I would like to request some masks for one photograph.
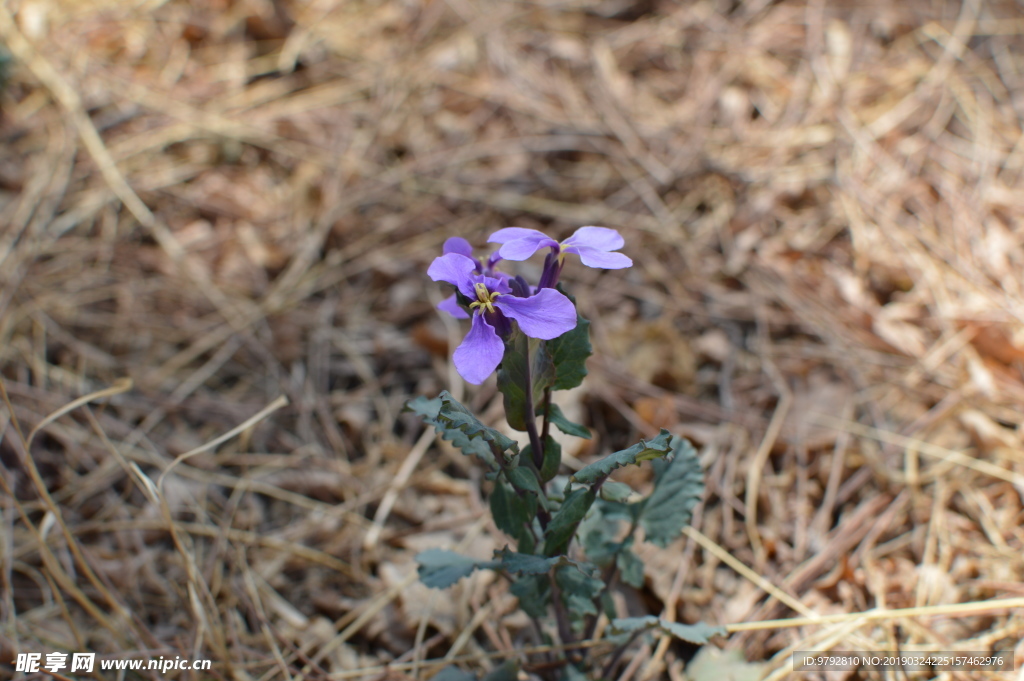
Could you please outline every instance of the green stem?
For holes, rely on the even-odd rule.
[[[541,439],[542,443],[546,443],[549,435],[550,427],[550,423],[549,416],[550,412],[551,396],[552,392],[550,387],[544,390],[544,394],[542,408],[542,414],[543,418]]]
[[[530,356],[529,349],[529,341],[527,340],[524,353],[524,375],[524,403],[524,419],[532,450],[533,462],[537,471],[541,469],[543,464],[544,454],[542,443],[537,430],[535,411],[534,406]]]
[[[531,364],[529,349],[529,340],[527,339],[524,355],[525,374],[524,383],[524,418],[525,423],[530,442],[534,471],[538,478],[538,482],[542,490],[546,494],[544,482],[539,479],[540,471],[543,467],[544,453],[541,439],[537,431],[536,418],[534,412]],[[544,508],[543,502],[537,514],[542,529],[546,529],[550,519],[550,515]]]

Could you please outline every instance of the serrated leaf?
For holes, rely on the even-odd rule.
[[[614,541],[618,533],[620,524],[616,522],[610,522],[601,511],[604,504],[598,501],[595,505],[596,512],[590,514],[579,526],[577,532],[578,539],[586,554],[587,558],[601,567],[607,566],[620,544]]]
[[[686,439],[675,436],[672,440],[671,459],[662,464],[656,474],[654,490],[648,498],[634,505],[638,511],[639,525],[645,530],[645,539],[663,548],[677,538],[691,519],[693,509],[703,496],[704,486],[704,474],[696,451]]]
[[[493,453],[488,443],[481,439],[471,439],[461,430],[448,428],[438,419],[443,403],[440,398],[430,399],[420,396],[408,401],[405,406],[405,410],[418,414],[427,424],[431,425],[442,438],[450,442],[465,455],[477,457],[487,465],[490,470],[499,470]]]
[[[622,450],[589,465],[579,471],[572,476],[573,481],[583,484],[590,484],[606,476],[613,470],[620,467],[662,457],[669,453],[671,434],[663,428],[659,435],[648,441],[642,440],[628,449]]]
[[[725,627],[708,625],[703,623],[690,625],[667,621],[655,616],[647,616],[645,617],[621,618],[612,620],[610,627],[613,634],[632,633],[641,630],[656,630],[696,645],[702,645],[708,643],[711,637],[728,635]]]
[[[555,579],[561,593],[560,595],[574,625],[581,625],[587,615],[594,615],[598,614],[597,600],[605,586],[602,580],[575,567],[564,567],[557,570],[555,574]]]
[[[507,458],[504,453],[511,450],[513,459],[519,452],[517,443],[498,431],[483,425],[478,419],[446,391],[443,391],[438,398],[428,399],[421,396],[408,401],[405,408],[418,414],[442,436],[465,454],[477,456],[493,471],[498,470],[498,460]]]
[[[418,572],[421,582],[425,585],[432,588],[446,588],[454,584],[460,579],[470,574],[477,569],[497,567],[497,563],[493,561],[478,561],[451,551],[440,549],[430,549],[417,555],[415,559],[418,564]]]
[[[595,500],[596,495],[588,488],[576,488],[567,493],[561,505],[552,518],[545,531],[544,554],[548,556],[553,556],[565,553],[569,543],[575,534],[578,526]]]
[[[635,588],[642,588],[644,584],[644,562],[633,552],[627,548],[623,548],[618,554],[616,558],[616,565],[619,571],[620,579],[625,583]]]
[[[564,390],[574,388],[580,385],[587,374],[586,360],[592,353],[592,349],[589,339],[589,332],[590,322],[577,313],[577,323],[575,328],[552,340],[546,341],[547,349],[554,367],[555,378],[552,388],[556,390]]]
[[[565,566],[577,566],[576,562],[564,556],[549,557],[512,552],[505,548],[499,551],[495,551],[495,562],[499,564],[501,568],[511,573],[528,575],[545,574],[554,567]]]
[[[517,597],[521,609],[533,618],[542,618],[546,616],[548,606],[550,602],[550,582],[547,575],[526,575],[513,582],[510,587],[511,593]]]
[[[598,502],[602,514],[608,521],[624,521],[633,522],[635,518],[636,513],[631,504],[619,502],[606,501],[602,500]]]
[[[511,451],[518,455],[518,445],[515,441],[496,430],[486,426],[478,420],[474,414],[452,397],[448,391],[442,391],[438,398],[443,402],[438,415],[439,420],[445,423],[450,427],[460,430],[470,438],[482,438],[487,442],[494,445],[502,452]]]
[[[591,435],[590,431],[585,427],[571,421],[566,417],[557,404],[552,403],[548,405],[548,416],[550,423],[554,424],[559,430],[565,434],[586,439],[590,439]],[[542,407],[537,411],[541,411]]]
[[[517,540],[520,550],[528,552],[526,546],[532,551],[535,543],[528,527],[537,513],[537,497],[527,494],[521,496],[514,491],[503,480],[497,480],[489,500],[492,515],[499,529]]]
[[[629,549],[635,543],[632,534],[619,541],[614,540],[620,535],[621,524],[615,516],[619,513],[615,508],[623,505],[597,501],[595,505],[595,510],[581,525],[577,532],[587,557],[601,568],[605,568],[614,560],[623,582],[640,589],[644,582],[644,564],[636,554]],[[611,516],[606,514],[611,506],[613,511]]]
[[[478,681],[476,676],[468,672],[466,672],[454,666],[447,666],[434,676],[431,681]]]
[[[502,393],[507,421],[512,428],[523,432],[527,429],[525,418],[528,411],[527,406],[526,379],[530,379],[533,405],[540,405],[545,390],[551,387],[555,377],[553,364],[544,342],[529,338],[518,329],[505,344],[505,352],[497,373],[498,390]],[[527,354],[529,358],[529,373],[527,369]]]

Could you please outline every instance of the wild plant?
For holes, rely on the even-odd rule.
[[[547,651],[508,662],[486,676],[485,681],[515,679],[520,666],[548,681],[610,678],[632,645],[643,635],[658,631],[699,645],[725,630],[704,624],[682,624],[653,617],[619,617],[612,597],[617,588],[643,586],[645,565],[633,548],[641,539],[664,548],[681,534],[703,493],[703,474],[697,453],[688,441],[667,431],[567,473],[552,427],[571,437],[591,438],[588,428],[569,420],[552,399],[553,391],[576,389],[587,375],[586,360],[592,353],[589,322],[580,315],[572,298],[559,281],[569,255],[576,255],[585,267],[623,270],[633,262],[620,252],[625,240],[613,229],[588,225],[560,243],[537,230],[512,227],[498,230],[488,240],[501,246],[485,260],[475,258],[470,243],[459,237],[449,239],[426,273],[434,280],[452,285],[456,291],[438,306],[443,312],[471,322],[468,332],[452,356],[459,374],[470,383],[480,384],[496,371],[508,426],[527,435],[526,446],[485,424],[446,391],[431,400],[420,396],[406,405],[460,451],[479,460],[490,483],[489,504],[495,525],[513,541],[484,562],[440,548],[418,554],[419,576],[425,585],[443,590],[479,569],[493,570],[507,580],[522,609],[532,621],[537,640]],[[650,461],[654,484],[646,496],[609,477],[615,469]],[[537,285],[499,270],[503,261],[525,261],[542,249],[548,249]],[[443,681],[476,680],[476,676],[451,666],[434,678]],[[602,615],[607,618],[601,645],[593,645]]]

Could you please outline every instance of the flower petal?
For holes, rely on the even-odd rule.
[[[509,284],[510,276],[507,275],[503,277],[477,276],[472,278],[474,283],[479,282],[484,283],[488,290],[493,293],[507,293],[511,292],[511,288]],[[473,296],[474,300],[476,296],[475,291]]]
[[[503,259],[497,251],[489,257],[484,266],[484,271],[483,273],[489,276],[508,276],[507,274],[499,272],[494,269],[498,262],[499,262]]]
[[[573,303],[564,295],[555,289],[545,288],[529,298],[520,298],[508,295],[499,296],[493,304],[507,316],[517,321],[521,330],[528,336],[544,340],[553,339],[574,328],[577,322],[577,315]]]
[[[465,256],[471,258],[473,257],[473,250],[471,245],[466,239],[459,237],[451,237],[446,240],[443,246],[443,254],[453,253],[457,253]]]
[[[448,313],[452,316],[459,319],[465,319],[469,318],[469,314],[458,304],[455,294],[453,294],[442,301],[437,305],[437,309]]]
[[[528,239],[524,239],[511,241],[501,246],[498,253],[505,259],[515,261],[522,261],[529,258],[541,248],[547,246],[557,246],[558,244],[554,240],[545,238],[545,241],[537,241]]]
[[[458,253],[451,253],[435,258],[426,273],[435,281],[442,281],[456,286],[466,296],[475,300],[476,296],[470,276],[474,271],[477,265],[476,261]]]
[[[488,239],[488,243],[499,243],[503,244],[513,240],[528,238],[546,238],[548,237],[538,230],[516,227],[509,227],[500,229],[493,233]]]
[[[633,263],[629,257],[621,253],[615,252],[608,252],[594,248],[585,246],[581,247],[577,246],[571,246],[564,251],[578,253],[583,264],[589,267],[607,269],[619,269],[631,267]]]
[[[613,251],[623,247],[625,241],[618,231],[609,228],[592,226],[585,226],[576,230],[573,235],[563,242],[563,246],[591,247],[603,251]]]
[[[474,314],[471,329],[463,341],[453,354],[453,360],[458,371],[465,380],[473,384],[480,384],[495,370],[502,360],[504,352],[504,345],[494,328],[485,320],[483,314]]]
[[[503,258],[515,261],[525,260],[532,256],[538,249],[549,246],[557,247],[558,243],[541,232],[531,229],[512,227],[498,230],[489,238],[489,242],[503,244],[497,253]]]

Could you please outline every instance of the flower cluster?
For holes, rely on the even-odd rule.
[[[471,329],[453,355],[455,366],[464,379],[474,384],[481,384],[501,363],[504,352],[504,341],[512,332],[511,321],[515,321],[526,336],[543,340],[553,339],[576,327],[577,317],[573,303],[555,287],[567,254],[575,252],[586,266],[607,269],[617,269],[632,266],[629,257],[615,251],[624,245],[624,239],[613,229],[589,226],[582,227],[566,240],[559,242],[536,230],[512,227],[497,230],[488,241],[502,245],[486,262],[473,258],[472,248],[466,240],[454,236],[445,242],[442,255],[435,259],[427,271],[433,281],[442,281],[455,286],[457,292],[439,304],[439,308],[458,318],[471,318]],[[501,260],[524,261],[545,247],[550,248],[541,277],[536,288],[495,268]]]

